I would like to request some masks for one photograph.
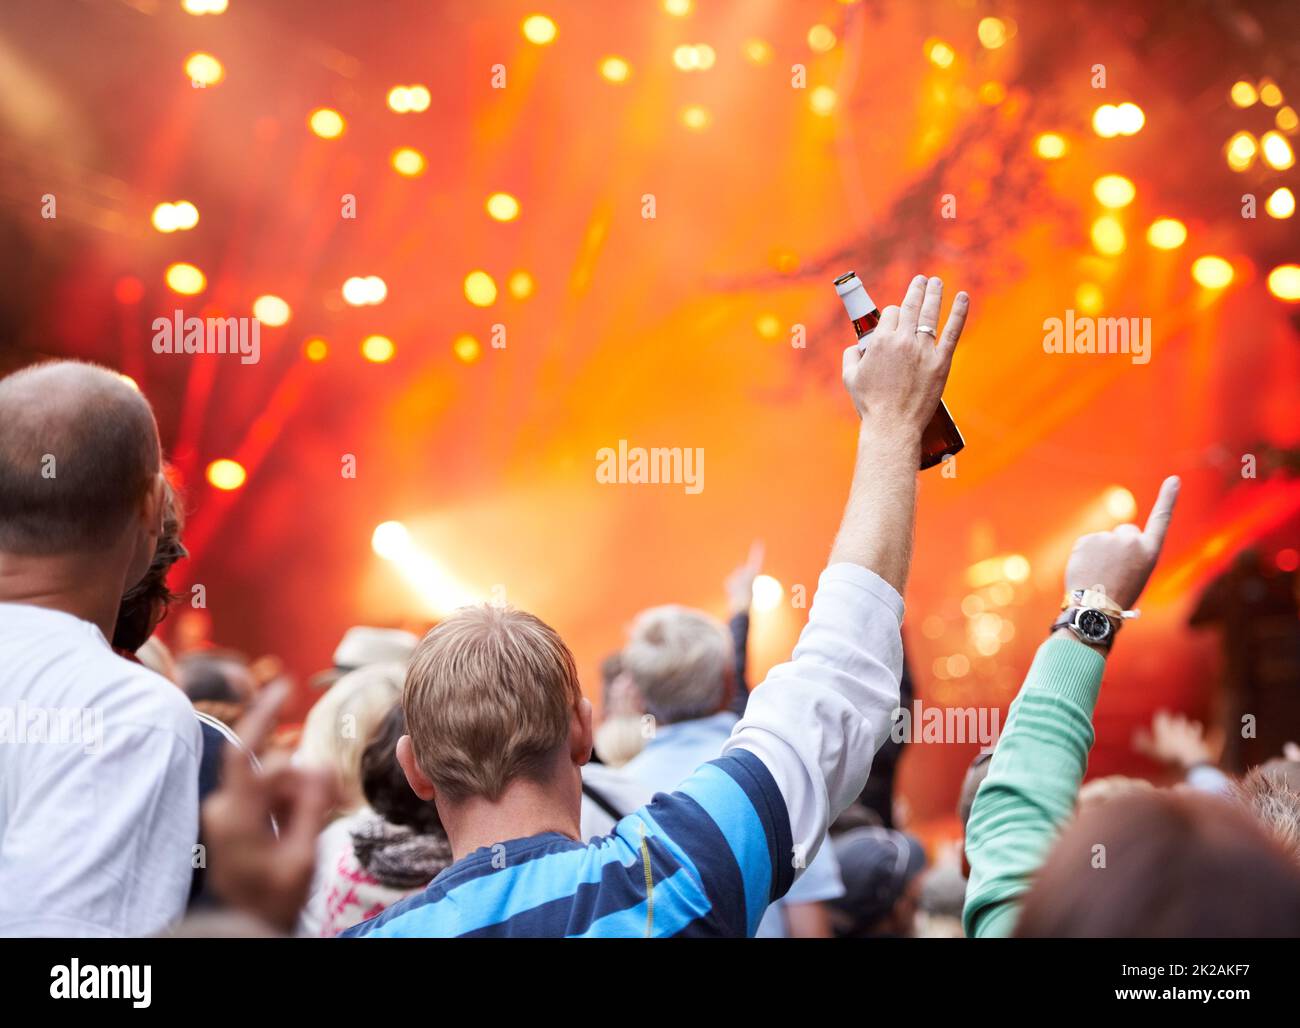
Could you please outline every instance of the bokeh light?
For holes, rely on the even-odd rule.
[[[394,151],[391,158],[392,167],[400,174],[406,177],[415,177],[420,175],[424,172],[426,165],[425,158],[419,151],[409,147],[403,147]]]
[[[1225,156],[1229,167],[1238,172],[1247,170],[1253,165],[1257,152],[1257,145],[1254,137],[1251,133],[1244,131],[1239,131],[1230,138],[1225,147]]]
[[[952,47],[944,41],[937,39],[931,39],[926,42],[924,49],[928,60],[937,67],[945,69],[950,67],[954,63],[956,54]]]
[[[1267,280],[1267,285],[1270,292],[1279,299],[1290,302],[1300,301],[1300,265],[1292,264],[1285,264],[1274,268],[1269,274]]]
[[[1279,132],[1270,129],[1260,139],[1260,148],[1264,162],[1276,170],[1286,170],[1292,167],[1295,162],[1294,152],[1288,140]]]
[[[1034,144],[1035,153],[1040,157],[1046,160],[1057,160],[1064,156],[1068,148],[1065,138],[1057,132],[1045,132],[1036,137]]]
[[[1293,192],[1287,187],[1279,187],[1266,199],[1265,210],[1272,217],[1278,219],[1285,219],[1291,217],[1295,210],[1295,198]]]
[[[409,533],[405,525],[399,521],[387,521],[376,526],[372,533],[371,543],[374,553],[382,559],[393,561],[400,559],[410,551],[412,546]]]
[[[1244,80],[1239,80],[1231,87],[1230,98],[1233,104],[1241,108],[1248,108],[1257,102],[1258,98],[1257,90],[1253,84]]]
[[[557,27],[554,21],[545,15],[535,14],[525,18],[521,26],[524,37],[527,41],[535,45],[542,46],[548,45],[554,41],[558,33]]]
[[[202,292],[206,287],[206,278],[202,271],[192,264],[180,262],[172,264],[166,269],[164,277],[167,285],[175,292],[182,295],[195,295]]]
[[[1161,218],[1153,222],[1149,227],[1147,233],[1148,243],[1156,249],[1167,250],[1173,250],[1183,245],[1187,237],[1187,230],[1185,225],[1177,219],[1171,218]]]
[[[1234,277],[1234,269],[1230,262],[1220,256],[1208,255],[1201,257],[1194,261],[1191,270],[1193,278],[1198,284],[1207,289],[1215,290],[1224,288],[1231,283]]]
[[[304,355],[307,360],[314,363],[319,363],[327,358],[329,351],[328,342],[318,337],[314,337],[305,341],[303,348]]]
[[[222,63],[212,54],[201,52],[196,52],[188,56],[184,65],[184,69],[191,82],[206,87],[216,85],[224,79],[225,73]]]
[[[631,66],[625,58],[613,54],[602,59],[599,66],[599,70],[602,77],[611,83],[620,84],[625,82],[629,79],[631,72]]]
[[[290,320],[292,311],[288,303],[282,297],[268,294],[257,297],[252,306],[253,315],[258,321],[267,326],[276,327],[282,326]]]
[[[818,23],[812,26],[807,33],[807,42],[810,48],[816,53],[826,53],[835,47],[837,40],[835,33],[828,25]]]
[[[1122,225],[1118,219],[1112,215],[1107,214],[1098,218],[1093,222],[1090,233],[1092,242],[1096,250],[1103,255],[1113,256],[1123,253],[1126,247],[1126,236]]]
[[[772,576],[765,574],[761,574],[755,577],[751,590],[752,602],[755,610],[762,612],[769,612],[778,608],[782,603],[784,596],[784,589],[780,581]]]
[[[1137,512],[1136,499],[1130,490],[1122,486],[1109,487],[1105,495],[1105,504],[1108,515],[1118,522],[1130,522]]]
[[[1000,18],[989,16],[981,19],[978,25],[977,34],[981,45],[988,49],[999,49],[1007,42],[1008,37],[1006,25]]]
[[[520,205],[518,200],[510,194],[502,192],[490,194],[485,203],[485,207],[490,217],[497,221],[504,222],[512,221],[518,218],[520,211]]]
[[[392,360],[395,355],[395,345],[391,339],[386,336],[375,334],[367,336],[362,342],[360,349],[365,360],[374,363],[385,363]]]
[[[210,462],[207,466],[205,476],[207,480],[214,488],[224,491],[232,491],[241,488],[247,480],[247,474],[245,468],[234,459],[222,458]]]
[[[690,105],[681,112],[681,120],[684,126],[693,132],[700,132],[706,129],[711,121],[711,117],[706,109],[699,105]]]
[[[520,300],[529,298],[535,292],[535,282],[531,274],[523,270],[519,270],[512,273],[507,280],[507,289],[511,296]]]
[[[329,139],[335,139],[342,135],[346,126],[343,116],[336,110],[329,108],[319,108],[312,111],[308,118],[308,124],[311,131],[320,138]]]
[[[152,212],[151,220],[155,229],[163,233],[188,230],[196,226],[199,220],[199,213],[195,205],[187,201],[179,201],[174,203],[163,202],[157,205]]]
[[[1093,185],[1093,193],[1097,200],[1104,206],[1114,209],[1123,208],[1132,202],[1136,194],[1136,189],[1132,181],[1122,175],[1114,174],[1108,174],[1097,179]]]
[[[490,306],[496,301],[498,293],[496,283],[489,274],[481,270],[475,270],[466,275],[463,286],[466,299],[475,306],[484,307]]]
[[[478,360],[481,355],[482,349],[480,344],[476,338],[468,334],[462,334],[455,339],[452,346],[453,352],[456,358],[463,363],[473,363]]]

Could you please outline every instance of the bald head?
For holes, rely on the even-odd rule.
[[[95,551],[119,541],[158,476],[161,458],[156,424],[147,401],[115,373],[93,365],[71,362],[51,362],[30,367],[0,380],[0,551],[26,555],[47,555]]]

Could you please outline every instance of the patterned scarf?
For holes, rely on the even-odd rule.
[[[362,821],[351,833],[355,855],[360,865],[382,885],[396,889],[410,889],[425,885],[453,862],[450,843],[445,834],[417,834],[409,827],[390,824],[377,815]]]

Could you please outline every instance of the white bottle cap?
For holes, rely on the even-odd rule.
[[[834,283],[837,293],[840,297],[851,320],[857,320],[865,316],[876,308],[861,281],[854,272],[850,272],[836,279]]]

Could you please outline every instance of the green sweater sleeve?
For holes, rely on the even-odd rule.
[[[1013,932],[1021,901],[1061,826],[1072,815],[1094,737],[1092,718],[1106,661],[1098,652],[1071,638],[1056,635],[1041,645],[996,745],[988,775],[978,791],[967,826],[965,847],[971,870],[962,919],[967,937],[1006,937]]]

